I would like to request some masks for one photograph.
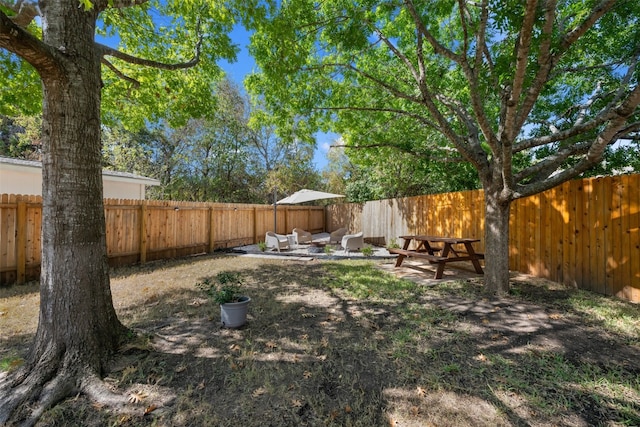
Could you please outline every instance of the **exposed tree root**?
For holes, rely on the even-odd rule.
[[[122,410],[128,403],[126,396],[112,392],[110,388],[91,369],[79,367],[71,361],[69,356],[63,361],[56,361],[52,363],[41,361],[34,366],[8,375],[0,380],[0,425],[14,426],[13,425],[30,427],[34,425],[45,411],[64,399],[79,393],[84,393],[91,399],[103,406]]]

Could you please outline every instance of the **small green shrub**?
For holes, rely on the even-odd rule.
[[[267,246],[266,242],[262,241],[258,243],[258,247],[261,252],[265,252],[267,248]]]
[[[243,284],[241,276],[239,272],[223,271],[217,274],[215,278],[207,277],[201,282],[196,283],[196,287],[204,292],[214,301],[219,304],[224,304],[232,302],[238,302],[241,296],[240,291],[241,285]]]
[[[391,238],[387,246],[387,248],[400,248],[400,246],[395,238]]]
[[[360,250],[362,252],[364,256],[368,257],[372,256],[374,252],[372,247],[370,246],[366,246]]]
[[[332,253],[333,250],[331,246],[330,245],[326,245],[323,250],[325,254],[329,254]]]

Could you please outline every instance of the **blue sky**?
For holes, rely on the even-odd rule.
[[[225,61],[220,61],[220,65],[227,74],[238,84],[242,87],[244,77],[256,69],[256,65],[254,59],[249,55],[247,46],[249,45],[249,34],[241,25],[237,25],[230,35],[235,44],[237,44],[240,50],[237,56],[237,61],[233,63]],[[327,155],[330,145],[334,142],[338,135],[331,133],[320,133],[316,133],[317,145],[314,156],[314,162],[315,166],[318,171],[322,170],[327,164]]]

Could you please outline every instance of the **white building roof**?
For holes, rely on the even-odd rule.
[[[161,185],[159,180],[130,173],[124,172],[105,170],[103,169],[102,173],[104,178],[107,178],[113,181],[128,182],[153,186]],[[19,170],[23,171],[31,169],[35,173],[41,173],[42,164],[38,161],[25,160],[0,156],[0,169],[13,170]]]

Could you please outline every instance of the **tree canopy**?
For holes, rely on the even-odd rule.
[[[530,0],[519,2],[443,0],[366,1],[362,2],[292,0],[265,5],[263,14],[250,22],[255,31],[251,49],[262,71],[249,79],[250,90],[263,94],[271,109],[285,122],[295,115],[309,116],[309,125],[341,133],[348,147],[373,147],[382,158],[386,154],[382,147],[392,147],[432,161],[465,161],[474,166],[485,193],[485,236],[488,289],[499,294],[508,288],[508,218],[511,201],[549,189],[588,170],[600,161],[607,147],[619,140],[634,138],[640,128],[638,105],[640,97],[638,60],[640,56],[640,3],[629,0]]]

